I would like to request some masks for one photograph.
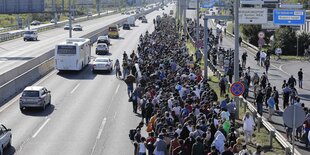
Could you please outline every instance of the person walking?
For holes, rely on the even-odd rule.
[[[267,102],[270,97],[272,93],[272,86],[271,88],[270,83],[268,83],[267,87],[265,89],[265,104],[268,109],[268,103]]]
[[[245,138],[245,142],[248,143],[246,144],[251,143],[252,137],[254,131],[255,123],[252,116],[251,116],[249,112],[246,112],[246,113],[243,119],[243,127]]]
[[[300,70],[298,73],[298,80],[299,88],[303,89],[301,88],[304,88],[302,86],[303,76],[303,72],[301,67]]]
[[[292,87],[296,86],[296,80],[293,76],[292,74],[291,76],[288,80],[287,83],[288,83],[290,88],[294,88]]]
[[[268,72],[270,65],[270,60],[271,59],[267,58],[264,63],[265,66],[266,74],[268,74]]]
[[[273,89],[272,95],[274,99],[275,103],[276,111],[279,111],[279,94],[276,88],[276,86],[274,86]]]
[[[203,141],[199,135],[196,139],[196,141],[193,145],[192,147],[192,151],[191,155],[204,155],[204,150]]]
[[[246,64],[247,56],[248,58],[247,52],[243,52],[242,57],[242,68],[246,68]]]
[[[260,115],[262,115],[263,111],[263,102],[264,96],[261,90],[258,90],[258,94],[257,94],[255,102],[256,102],[257,110]]]
[[[164,138],[164,134],[162,133],[160,134],[159,135],[159,136],[154,145],[155,147],[154,155],[166,155],[168,153],[166,141],[165,143]]]
[[[273,97],[274,96],[270,96],[267,102],[268,102],[269,115],[268,116],[268,121],[272,121],[272,119],[271,118],[274,112],[275,101]]]
[[[115,71],[116,70],[115,76],[116,75],[117,78],[120,78],[121,76],[120,63],[118,59],[116,59],[114,66]]]
[[[287,86],[290,84],[286,84],[285,87],[284,89],[283,87],[283,108],[285,109],[289,104],[289,99],[291,91],[291,89]]]

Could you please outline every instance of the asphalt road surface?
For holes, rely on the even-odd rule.
[[[58,28],[54,29],[48,31],[42,32],[38,34],[38,41],[26,41],[28,42],[23,41],[23,38],[20,38],[13,40],[0,43],[0,74],[4,73],[30,60],[43,54],[52,49],[54,49],[55,45],[61,42],[64,42],[66,38],[69,38],[69,31],[63,29],[63,27]],[[73,24],[79,24],[83,27],[83,31],[72,31],[72,37],[77,38],[94,31],[99,29],[112,23],[117,21],[128,17],[130,15],[122,15],[120,13],[109,16],[107,16],[100,18],[96,19]]]
[[[128,130],[136,127],[140,120],[132,111],[132,105],[128,101],[126,84],[123,81],[116,78],[114,73],[106,73],[92,74],[90,65],[80,72],[71,72],[59,73],[55,70],[33,85],[45,86],[52,92],[52,105],[44,111],[33,109],[29,109],[22,113],[19,109],[19,98],[20,94],[0,108],[0,121],[8,127],[12,129],[13,137],[12,143],[13,147],[8,150],[5,150],[5,154],[40,155],[70,154],[85,155],[111,155],[115,154],[120,155],[127,155],[133,153],[133,147],[128,137]],[[149,23],[145,24],[137,20],[136,25],[132,30],[120,30],[120,39],[111,39],[110,55],[105,56],[114,59],[122,59],[123,51],[127,51],[128,54],[137,47],[139,36],[147,30],[152,31],[154,27],[152,20],[158,15],[162,15],[163,12],[167,12],[173,7],[169,5],[169,9],[155,11],[147,15]],[[103,26],[110,21],[119,19],[120,15],[113,15],[104,21],[102,18],[96,22],[92,21],[91,25],[85,24],[85,30],[95,27]],[[94,53],[95,46],[92,47],[92,56],[97,57]],[[56,32],[63,33],[63,30],[57,29]],[[42,39],[41,43],[45,40],[42,33]],[[46,35],[54,33],[48,31]],[[68,34],[62,34],[58,36],[65,36]],[[78,32],[75,36],[82,35]],[[32,42],[29,44],[38,44]],[[53,39],[58,40],[55,36]]]

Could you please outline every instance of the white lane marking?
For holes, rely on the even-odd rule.
[[[103,120],[99,129],[99,131],[96,138],[97,140],[100,139],[101,135],[107,120],[105,116],[105,118]]]
[[[277,68],[284,73],[290,76],[292,74],[290,74],[282,69],[282,67],[286,64],[283,64],[279,66],[281,67]]]
[[[8,108],[12,105],[19,100],[19,95],[20,97],[19,93],[15,98],[11,100],[7,103],[2,106],[0,110],[0,113],[7,109]],[[52,71],[52,72],[48,74],[41,79],[32,85],[37,85],[41,83],[46,80],[46,79],[50,77],[56,73],[56,71]]]
[[[114,115],[113,119],[114,118],[115,121],[117,114],[117,112],[115,112]]]
[[[70,94],[74,93],[76,89],[80,86],[80,83],[78,83],[73,89],[70,93],[72,93]]]
[[[42,125],[35,133],[32,137],[33,138],[35,138],[38,134],[44,127],[44,125],[45,127],[48,122],[49,122],[50,118],[48,118]]]
[[[117,93],[120,87],[120,84],[118,84],[117,89],[116,89],[114,94],[118,94]]]

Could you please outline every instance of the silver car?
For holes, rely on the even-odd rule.
[[[8,148],[11,147],[11,140],[12,138],[11,129],[6,128],[3,124],[0,124],[0,155],[3,155],[4,149],[4,148]]]
[[[21,111],[25,109],[26,108],[32,108],[39,107],[45,110],[46,106],[50,105],[51,103],[51,92],[46,89],[45,87],[39,86],[28,86],[30,87],[26,87],[22,93],[21,97],[20,98],[20,109]]]

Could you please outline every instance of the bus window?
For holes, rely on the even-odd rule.
[[[58,46],[57,53],[58,54],[62,55],[66,54],[75,55],[76,53],[76,46]]]

